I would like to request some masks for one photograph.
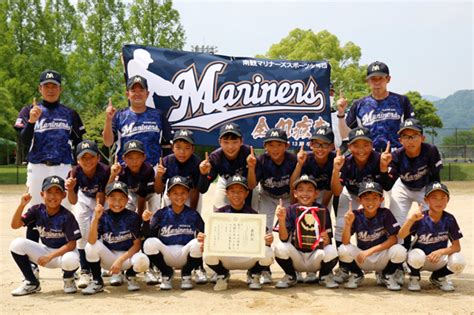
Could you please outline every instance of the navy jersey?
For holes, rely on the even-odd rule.
[[[415,190],[421,190],[428,184],[435,181],[440,181],[440,176],[439,174],[442,167],[442,161],[438,149],[433,145],[426,143],[421,143],[421,150],[419,156],[412,158],[407,156],[403,147],[392,152],[392,161],[390,167],[390,172],[394,178],[400,177],[401,181],[407,186]]]
[[[279,196],[290,193],[290,177],[293,172],[297,162],[295,155],[285,151],[285,155],[282,164],[278,165],[273,161],[267,153],[261,155],[257,158],[256,173],[256,179],[264,190],[272,195]]]
[[[166,183],[168,179],[174,176],[181,176],[187,178],[192,185],[191,189],[197,187],[198,182],[200,174],[199,168],[200,160],[194,153],[186,162],[182,163],[177,160],[174,154],[171,154],[166,156],[163,160],[163,164],[166,169],[166,171],[162,178],[163,183]]]
[[[258,214],[258,212],[249,206],[248,205],[244,205],[244,206],[242,209],[238,210],[235,209],[229,205],[227,205],[225,206],[220,208],[215,211],[215,212],[222,213],[235,213],[254,214]]]
[[[156,212],[153,216],[149,225],[150,232],[148,232],[149,236],[158,237],[163,244],[168,245],[185,245],[195,238],[199,232],[204,232],[204,222],[197,211],[185,205],[183,210],[178,214],[174,212],[171,206],[168,206]],[[148,222],[144,222],[144,228],[147,229],[146,225]]]
[[[317,183],[319,190],[331,190],[331,182],[334,160],[335,156],[336,156],[335,152],[330,152],[326,164],[323,166],[319,166],[316,161],[313,152],[309,153],[305,162],[302,168],[301,174],[312,175],[315,179]]]
[[[98,227],[98,239],[101,239],[104,245],[111,250],[118,251],[128,251],[133,245],[134,240],[141,238],[140,232],[141,220],[139,215],[135,212],[125,209],[121,211],[119,212],[114,212],[110,210],[105,211],[99,220]]]
[[[375,150],[380,152],[385,150],[387,142],[390,141],[391,147],[397,148],[401,147],[397,133],[399,129],[400,123],[406,119],[414,117],[414,109],[406,96],[390,92],[387,98],[381,100],[376,100],[370,95],[354,101],[347,115],[346,120],[347,126],[352,129],[360,126],[369,129],[372,136],[373,144]]]
[[[69,173],[67,177],[69,178],[73,175],[76,179],[76,185],[74,188],[75,193],[77,194],[79,190],[86,196],[90,198],[96,198],[97,192],[105,192],[105,187],[107,183],[110,176],[110,170],[109,166],[99,162],[96,168],[95,173],[92,178],[87,177],[84,173],[80,165],[75,165]]]
[[[399,224],[389,209],[385,208],[378,208],[375,216],[371,218],[367,218],[364,213],[364,209],[353,210],[355,217],[351,230],[351,235],[355,233],[356,235],[357,245],[359,249],[366,250],[384,242],[392,235],[397,235],[400,229],[400,225]]]
[[[358,167],[352,154],[346,157],[344,164],[341,170],[340,178],[342,185],[344,185],[351,194],[356,195],[358,194],[358,184],[364,181],[372,180],[381,184],[384,190],[388,191],[392,188],[394,181],[389,175],[388,173],[380,173],[380,153],[372,151],[365,166],[361,167]]]
[[[72,164],[73,158],[71,144],[76,145],[82,141],[82,137],[85,132],[85,128],[77,112],[58,102],[54,103],[48,103],[42,100],[38,104],[42,111],[40,118],[33,124],[28,123],[29,115],[33,105],[26,106],[20,111],[14,127],[21,132],[21,140],[30,145],[29,151],[27,159],[30,163],[38,164],[47,162],[55,164]]]
[[[448,244],[448,240],[452,241],[461,239],[463,237],[455,217],[451,214],[445,211],[444,210],[440,220],[436,223],[429,217],[429,210],[423,211],[424,217],[420,220],[414,223],[409,232],[416,237],[411,248],[419,248],[427,255],[434,251],[444,248],[447,248]]]
[[[162,153],[161,144],[169,142],[171,138],[171,129],[166,119],[161,110],[148,107],[143,113],[135,113],[129,108],[121,109],[116,113],[112,122],[112,129],[118,142],[117,148],[119,161],[122,162],[123,148],[125,143],[131,140],[139,140],[144,144],[146,161],[154,165],[158,163]]]
[[[137,174],[133,174],[130,169],[122,164],[122,170],[120,174],[118,180],[123,182],[127,184],[130,193],[135,193],[141,197],[145,197],[149,194],[154,192],[154,187],[155,173],[153,168],[148,162],[144,162]]]
[[[34,224],[39,232],[40,238],[43,244],[50,248],[59,248],[71,241],[80,239],[81,235],[78,224],[73,214],[68,210],[62,206],[60,206],[60,210],[53,216],[49,216],[45,204],[37,204],[28,209],[22,216],[22,218],[24,225]]]

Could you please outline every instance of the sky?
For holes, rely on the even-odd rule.
[[[186,41],[185,50],[191,50],[191,45],[212,45],[218,47],[218,53],[223,55],[252,57],[258,54],[265,54],[272,44],[278,43],[295,28],[317,31],[326,30],[337,36],[342,46],[350,40],[362,49],[360,64],[366,65],[376,60],[383,61],[389,66],[392,78],[388,89],[401,94],[414,90],[424,95],[430,95],[444,98],[459,90],[473,88],[473,1],[367,1],[281,1],[273,0],[233,1],[173,0],[173,6],[179,11],[181,21],[186,33]]]

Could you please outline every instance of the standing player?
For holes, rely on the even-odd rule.
[[[41,290],[39,281],[31,269],[30,262],[49,268],[59,268],[63,269],[64,293],[75,293],[77,290],[74,279],[74,274],[79,266],[79,256],[76,250],[76,242],[81,236],[77,222],[72,213],[62,206],[61,202],[66,196],[63,178],[56,176],[48,176],[43,181],[41,195],[44,203],[33,205],[22,215],[24,208],[31,201],[32,197],[29,193],[22,195],[21,201],[12,218],[11,227],[16,229],[29,224],[34,225],[39,232],[42,244],[23,238],[16,238],[10,245],[10,250],[14,260],[22,272],[25,279],[23,285],[11,292],[12,296],[20,296],[30,294]]]
[[[425,191],[425,200],[430,209],[421,212],[422,207],[410,215],[408,219],[400,230],[399,237],[404,238],[411,234],[415,236],[415,240],[408,254],[407,262],[410,268],[410,280],[408,286],[408,290],[413,291],[420,291],[420,271],[423,270],[433,271],[430,277],[430,282],[444,291],[454,291],[454,286],[446,277],[451,274],[460,274],[466,265],[466,261],[460,253],[461,248],[460,244],[460,240],[463,236],[455,218],[453,215],[445,211],[449,198],[449,190],[445,185],[438,182],[434,182],[427,185]],[[448,247],[448,241],[452,244]]]
[[[370,88],[372,94],[354,101],[346,117],[345,118],[345,111],[349,103],[340,92],[340,98],[337,102],[338,107],[339,129],[343,139],[347,138],[350,129],[357,127],[364,127],[369,129],[374,145],[374,149],[379,152],[383,152],[389,141],[393,149],[401,147],[397,134],[401,122],[406,119],[414,117],[414,112],[411,104],[406,96],[387,91],[387,86],[391,79],[388,66],[384,62],[375,61],[368,66],[367,71],[366,81]]]

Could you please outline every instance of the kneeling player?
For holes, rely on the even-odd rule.
[[[204,223],[199,213],[185,204],[189,198],[190,184],[185,177],[175,176],[168,180],[167,194],[171,204],[158,211],[153,215],[151,211],[147,210],[143,213],[143,228],[144,234],[147,238],[144,244],[143,249],[145,253],[153,264],[161,271],[162,278],[160,286],[160,290],[168,290],[172,289],[173,268],[181,268],[181,289],[186,290],[192,289],[191,272],[202,264],[202,252],[199,239],[202,241],[202,233],[204,230]]]
[[[136,272],[143,272],[148,269],[149,263],[148,257],[139,251],[141,247],[140,230],[140,218],[138,214],[126,208],[128,200],[128,188],[125,183],[118,181],[114,181],[106,186],[106,199],[109,209],[105,211],[103,206],[99,203],[96,205],[94,216],[92,220],[87,244],[85,248],[87,260],[91,269],[93,280],[86,288],[82,290],[82,294],[89,295],[103,291],[104,284],[101,275],[101,266],[109,271],[111,274],[120,275],[123,270],[126,270],[126,277],[128,281],[128,291],[138,291],[140,288],[136,282]],[[120,285],[120,282],[114,285]]]
[[[297,203],[292,205],[287,209],[281,203],[276,209],[276,213],[278,220],[278,231],[281,242],[276,246],[275,251],[276,260],[285,272],[285,276],[276,284],[276,288],[287,288],[296,284],[297,280],[296,276],[296,272],[301,272],[316,273],[319,269],[319,280],[329,288],[337,288],[338,284],[332,279],[332,270],[337,262],[337,251],[335,246],[331,244],[331,239],[332,235],[330,215],[326,208],[315,202],[319,193],[315,179],[307,175],[303,175],[294,182],[294,193]]]
[[[63,269],[64,293],[75,293],[77,290],[74,279],[74,273],[79,267],[79,255],[76,249],[76,240],[81,238],[78,224],[72,213],[61,205],[62,200],[66,197],[64,180],[57,176],[51,176],[44,179],[42,186],[41,196],[44,203],[35,205],[28,209],[26,213],[22,215],[23,210],[32,198],[30,194],[24,194],[18,207],[12,218],[11,226],[14,230],[32,223],[39,232],[42,244],[23,238],[16,238],[10,245],[10,250],[13,258],[24,275],[24,284],[10,293],[14,296],[21,296],[33,293],[41,290],[39,280],[35,277],[30,264],[32,262],[48,268],[59,268]]]
[[[345,287],[351,289],[357,288],[364,278],[364,274],[362,270],[367,271],[376,271],[378,282],[384,283],[389,290],[400,290],[401,286],[397,282],[394,276],[395,272],[406,259],[406,249],[401,245],[397,243],[397,233],[401,228],[389,209],[380,207],[383,201],[383,191],[382,187],[379,183],[370,181],[363,181],[359,187],[359,202],[363,207],[356,210],[350,210],[346,213],[342,237],[342,244],[338,250],[340,260],[348,265],[349,271],[352,273],[348,279]],[[356,233],[357,246],[350,244],[351,235]]]
[[[248,270],[247,276],[250,289],[261,289],[262,286],[260,282],[261,272],[272,264],[273,260],[273,252],[270,246],[273,241],[273,236],[271,232],[265,235],[264,240],[266,245],[264,258],[230,257],[204,256],[204,261],[217,275],[217,279],[213,290],[218,291],[227,289],[230,276],[229,270],[234,269],[239,269]],[[226,187],[226,194],[229,204],[216,210],[216,212],[225,213],[234,213],[257,214],[257,212],[249,206],[244,203],[250,191],[247,182],[246,178],[239,175],[234,175],[227,180]]]
[[[408,286],[409,291],[420,291],[420,270],[426,270],[433,271],[430,278],[430,282],[444,291],[453,291],[455,286],[445,277],[451,274],[458,274],[462,272],[466,264],[464,257],[459,253],[461,249],[459,238],[462,238],[462,234],[454,216],[444,210],[449,200],[449,193],[448,189],[445,185],[438,182],[434,182],[426,186],[425,195],[425,201],[430,209],[422,212],[419,208],[416,212],[411,214],[399,232],[399,237],[404,238],[410,234],[415,235],[416,240],[408,254],[407,262],[410,268],[410,280]],[[448,247],[448,240],[452,243]]]

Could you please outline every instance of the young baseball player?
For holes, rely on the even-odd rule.
[[[278,263],[285,272],[285,276],[276,284],[276,288],[287,288],[296,284],[297,280],[296,272],[301,272],[316,273],[319,269],[319,278],[320,282],[325,284],[327,288],[336,288],[340,285],[333,280],[332,270],[337,262],[337,250],[335,246],[331,244],[332,231],[330,215],[326,208],[316,202],[319,193],[316,180],[311,176],[304,174],[294,182],[294,193],[297,203],[293,204],[287,208],[281,202],[276,208],[276,214],[278,219],[278,223],[277,227],[279,236],[281,242],[276,245],[275,250],[275,256]]]
[[[354,209],[359,208],[358,195],[358,185],[364,181],[371,180],[380,183],[384,190],[389,191],[393,185],[393,181],[388,172],[388,167],[391,160],[390,147],[390,143],[388,143],[385,151],[381,154],[373,150],[371,136],[369,130],[365,128],[354,128],[349,134],[349,139],[348,146],[351,153],[346,157],[342,156],[339,149],[336,153],[334,160],[333,171],[331,179],[331,189],[335,196],[340,196],[336,220],[335,233],[336,245],[338,248],[342,241],[342,232],[344,224],[344,217],[349,208],[351,202]],[[340,261],[340,269],[334,280],[340,283],[344,282],[349,276],[348,271],[343,261]]]
[[[81,236],[78,224],[72,213],[61,205],[62,200],[66,197],[64,181],[60,176],[50,176],[43,179],[41,196],[44,202],[34,205],[22,214],[25,207],[33,197],[27,193],[22,196],[20,204],[13,215],[11,225],[14,230],[32,223],[38,230],[42,244],[23,238],[16,238],[10,245],[10,250],[13,258],[23,274],[25,280],[21,286],[10,293],[14,296],[21,296],[30,294],[41,290],[39,280],[35,277],[29,262],[33,262],[47,268],[59,268],[63,269],[64,293],[75,293],[77,290],[74,279],[74,273],[79,267],[79,254],[75,250],[77,241]]]
[[[87,244],[85,248],[87,260],[91,269],[93,280],[86,288],[82,290],[83,295],[91,295],[103,291],[104,284],[101,274],[101,266],[109,271],[111,274],[120,275],[122,271],[126,270],[126,277],[128,281],[128,291],[138,291],[140,288],[136,282],[136,272],[143,272],[148,269],[150,263],[148,257],[144,254],[140,252],[141,244],[141,237],[140,233],[141,219],[137,213],[126,209],[128,198],[128,188],[125,183],[118,181],[114,181],[106,186],[106,200],[108,205],[108,209],[104,211],[104,207],[99,203],[96,204]],[[115,282],[110,285],[120,285],[122,282]]]
[[[430,278],[430,282],[444,291],[452,291],[455,289],[451,281],[447,280],[447,276],[451,274],[460,274],[466,265],[465,258],[460,253],[461,247],[459,241],[463,236],[455,218],[453,215],[445,211],[450,196],[447,186],[438,182],[434,182],[427,185],[425,189],[425,202],[428,204],[429,210],[422,211],[422,206],[416,211],[410,214],[407,220],[400,230],[399,237],[404,238],[410,234],[415,236],[415,240],[408,254],[407,262],[410,268],[410,278],[408,286],[408,290],[413,291],[420,291],[420,270],[425,270],[432,271]],[[448,247],[448,241],[451,243]]]
[[[206,152],[206,158],[200,164],[200,175],[198,183],[198,189],[201,193],[205,193],[209,188],[211,182],[219,176],[214,194],[214,209],[218,209],[228,204],[225,187],[227,179],[234,175],[247,176],[247,157],[250,153],[250,147],[243,144],[242,134],[239,126],[234,123],[227,123],[220,128],[219,137],[219,141],[220,147],[214,151],[208,156]],[[246,202],[247,206],[251,204],[251,194],[248,195]]]
[[[247,280],[250,289],[258,290],[262,288],[260,280],[261,272],[272,264],[273,260],[273,252],[270,246],[273,241],[273,234],[270,232],[265,235],[264,240],[266,245],[264,258],[232,257],[204,256],[204,261],[212,270],[216,272],[217,276],[216,282],[214,286],[214,291],[220,291],[228,289],[228,281],[230,277],[230,270],[235,269],[242,269],[247,270]],[[249,206],[244,203],[250,191],[245,177],[238,175],[234,175],[227,180],[226,187],[226,193],[229,204],[214,211],[221,213],[234,213],[257,214],[257,212]]]
[[[143,247],[144,253],[148,256],[150,260],[161,272],[161,279],[160,290],[168,290],[172,289],[173,268],[181,268],[181,289],[188,290],[193,288],[191,277],[192,270],[200,266],[202,261],[202,253],[201,246],[204,227],[204,223],[199,213],[185,204],[189,197],[190,184],[185,177],[175,176],[168,180],[167,194],[172,204],[165,207],[158,211],[153,215],[151,211],[146,210],[143,215],[143,233],[147,237]]]
[[[110,174],[110,170],[108,166],[100,162],[99,150],[95,142],[88,140],[83,140],[76,148],[76,157],[78,165],[73,167],[69,173],[65,183],[68,200],[73,206],[75,216],[80,228],[82,237],[77,242],[77,247],[80,255],[81,271],[81,275],[77,283],[78,288],[85,288],[89,284],[90,278],[90,268],[87,262],[84,249],[86,245],[93,213],[98,199],[100,204],[104,204],[105,198],[105,190]]]
[[[339,260],[346,263],[351,274],[346,283],[344,288],[355,289],[363,281],[364,277],[363,271],[376,271],[378,280],[386,285],[387,289],[396,291],[401,289],[394,276],[395,271],[406,259],[406,249],[401,245],[397,243],[397,234],[400,229],[400,226],[392,214],[390,210],[381,206],[383,201],[383,188],[379,183],[371,181],[363,181],[360,185],[359,194],[359,202],[362,207],[356,210],[349,209],[345,215],[344,220],[344,227],[342,237],[342,245],[338,247]],[[349,242],[353,233],[356,237],[357,245],[353,245]]]
[[[296,158],[294,154],[287,152],[289,145],[287,135],[283,129],[273,128],[267,131],[263,143],[264,143],[265,153],[256,158],[253,152],[253,147],[247,158],[249,188],[252,189],[258,185],[258,202],[257,209],[259,214],[265,214],[267,219],[266,226],[268,230],[272,229],[275,215],[274,210],[281,199],[285,206],[289,206],[291,201],[290,194],[290,177],[296,165]],[[262,270],[260,281],[264,284],[272,283],[271,272],[268,267],[268,270]]]

